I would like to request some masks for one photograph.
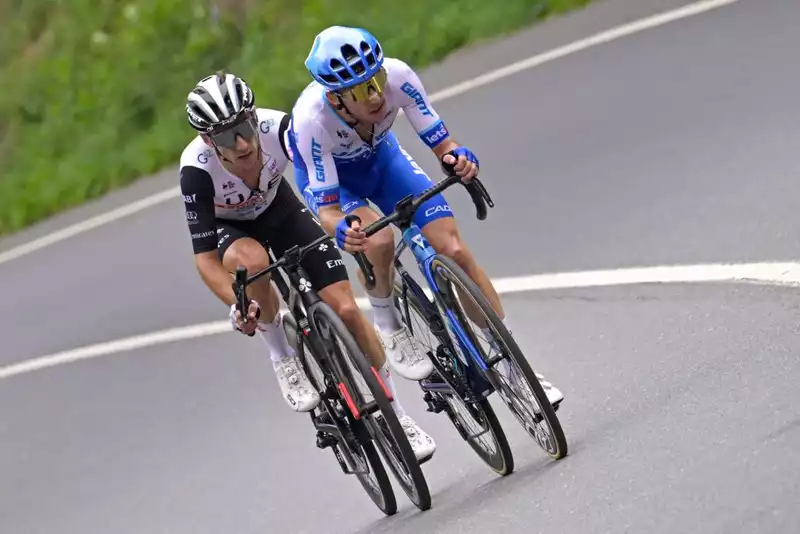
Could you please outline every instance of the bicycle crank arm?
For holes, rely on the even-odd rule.
[[[348,475],[357,474],[368,474],[369,470],[368,468],[360,470],[356,469],[350,468],[345,460],[342,455],[337,446],[333,446],[332,449],[342,470],[344,474]]]

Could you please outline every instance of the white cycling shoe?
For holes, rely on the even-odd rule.
[[[420,354],[415,341],[404,325],[399,331],[389,335],[385,334],[376,327],[375,329],[382,344],[388,361],[393,370],[406,379],[418,381],[428,377],[434,370],[433,364],[425,354]]]
[[[273,361],[273,367],[276,374],[283,398],[292,409],[299,412],[306,412],[312,410],[319,404],[320,398],[319,394],[309,380],[297,356],[293,356],[281,360],[277,362]]]
[[[546,381],[541,373],[534,371],[534,374],[539,381],[551,405],[555,407],[564,399],[564,395],[558,388],[548,381]],[[504,366],[504,370],[510,380],[512,386],[519,391],[519,386],[516,382],[521,378],[518,374],[516,366],[512,367],[508,360],[503,360],[501,364]],[[485,329],[484,334],[488,338],[490,347],[497,352],[502,352],[493,336]],[[511,333],[510,328],[508,333]]]
[[[407,413],[402,416],[398,416],[399,421],[404,430],[417,460],[421,463],[430,459],[433,455],[436,449],[436,445],[432,437],[422,430],[419,426]]]
[[[542,387],[551,405],[555,407],[564,399],[563,393],[555,386],[551,383],[545,380],[543,374],[534,371],[535,375]],[[522,388],[520,386],[517,382],[521,377],[516,367],[512,367],[506,359],[500,364],[504,366],[512,385],[518,392],[529,389],[528,387]]]
[[[555,386],[551,383],[545,380],[543,375],[539,373],[534,371],[535,376],[539,381],[543,388],[551,405],[555,406],[561,402],[564,398],[563,393]]]

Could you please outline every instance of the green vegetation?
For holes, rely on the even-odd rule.
[[[170,165],[177,166],[177,156],[193,134],[184,118],[184,97],[199,78],[222,67],[243,76],[256,91],[259,105],[288,110],[301,89],[311,80],[302,64],[316,33],[331,23],[362,26],[376,34],[388,55],[399,57],[418,68],[440,59],[459,46],[519,28],[545,16],[584,6],[592,0],[526,0],[435,2],[428,0],[407,0],[399,2],[339,0],[132,0],[127,3],[111,0],[0,0],[0,159],[2,166],[0,181],[0,234],[8,233]]]

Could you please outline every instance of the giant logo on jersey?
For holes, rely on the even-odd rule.
[[[313,162],[316,172],[316,177],[318,181],[323,182],[325,181],[324,165],[322,159],[322,148],[320,144],[312,137],[311,146],[312,158]]]
[[[418,108],[422,113],[422,115],[433,116],[433,114],[427,105],[421,93],[412,85],[408,82],[405,82],[401,87],[402,91],[415,101]]]

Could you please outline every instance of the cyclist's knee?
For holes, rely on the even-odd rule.
[[[253,239],[247,238],[242,238],[233,243],[225,253],[223,263],[226,269],[234,273],[239,266],[246,267],[250,275],[269,266],[269,257],[266,250],[258,242]],[[260,280],[268,280],[270,275],[266,275]]]
[[[442,242],[441,249],[439,253],[454,260],[458,264],[462,266],[470,263],[472,257],[466,246],[460,238],[456,235],[449,235]]]
[[[462,240],[460,236],[454,220],[451,218],[442,218],[431,222],[423,228],[423,232],[427,240],[437,253],[452,259],[461,266],[467,265],[473,260],[470,252],[466,245]]]
[[[453,260],[459,265],[463,267],[470,265],[472,261],[472,256],[469,250],[456,231],[444,231],[432,238],[427,238],[431,245],[438,253]]]
[[[380,259],[384,259],[388,257],[390,262],[393,256],[394,248],[394,236],[391,227],[387,227],[372,235],[369,239],[370,243],[369,247],[370,251],[366,254],[370,260],[374,262]],[[362,221],[362,227],[365,227],[379,220],[380,216],[369,207],[361,207],[353,212],[360,217]],[[378,262],[379,267],[386,262]]]
[[[356,324],[359,319],[361,312],[356,303],[347,283],[342,282],[334,284],[325,288],[319,292],[321,297],[342,320],[345,324],[350,325]]]
[[[375,255],[381,257],[392,256],[394,251],[394,237],[390,227],[386,227],[370,237],[371,244],[370,248],[373,250]]]
[[[352,298],[342,298],[336,304],[335,311],[345,324],[350,325],[354,325],[359,321],[361,312],[356,303]]]

